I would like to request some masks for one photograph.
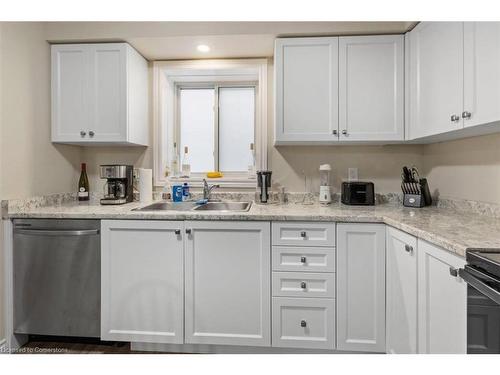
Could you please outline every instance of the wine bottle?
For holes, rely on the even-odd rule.
[[[173,149],[173,156],[171,164],[171,172],[173,177],[178,177],[179,175],[179,157],[177,148],[177,144],[178,143],[174,142]]]
[[[191,169],[190,163],[188,155],[188,148],[186,145],[184,149],[184,154],[182,162],[182,177],[186,177],[188,178],[190,177]]]
[[[89,184],[88,177],[86,171],[86,163],[82,163],[81,166],[81,172],[78,184],[78,200],[81,201],[88,201],[89,199]]]

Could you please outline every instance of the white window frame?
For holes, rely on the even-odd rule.
[[[165,166],[169,165],[173,152],[173,142],[178,140],[176,128],[177,96],[179,86],[187,86],[191,84],[215,83],[224,86],[247,84],[251,82],[255,84],[255,146],[256,170],[267,170],[267,59],[240,59],[236,60],[205,60],[183,61],[157,61],[153,63],[153,89],[154,161],[154,186],[162,186],[169,182],[188,182],[193,186],[201,186],[204,176],[200,175],[187,178],[164,177]],[[213,180],[223,187],[246,188],[255,188],[256,180],[242,174],[227,173],[223,178]],[[180,158],[183,150],[179,150]],[[167,138],[167,145],[163,144]]]

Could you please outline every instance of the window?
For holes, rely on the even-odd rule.
[[[250,145],[255,143],[255,86],[226,86],[217,84],[206,87],[179,86],[177,97],[178,114],[176,124],[176,134],[180,135],[176,142],[181,146],[179,149],[181,153],[188,146],[192,175],[201,174],[216,170],[228,173],[243,175],[247,171],[250,160]]]
[[[184,147],[188,147],[191,170],[189,181],[192,185],[200,185],[207,171],[219,170],[224,173],[224,177],[216,182],[225,187],[255,187],[256,179],[248,177],[248,167],[251,157],[250,144],[254,145],[255,169],[267,169],[267,60],[263,59],[240,60],[210,60],[163,62],[155,62],[153,68],[155,93],[153,110],[155,134],[154,169],[155,185],[162,185],[169,179],[175,182],[185,180],[181,178],[165,177],[165,172],[171,165],[176,143],[179,161],[182,161]]]

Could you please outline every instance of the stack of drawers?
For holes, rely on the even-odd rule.
[[[309,222],[272,222],[272,301],[272,339],[274,347],[290,347],[320,349],[335,349],[335,223]]]

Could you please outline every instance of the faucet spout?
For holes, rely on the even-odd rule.
[[[217,184],[215,184],[210,186],[207,182],[206,179],[203,179],[203,198],[204,200],[208,200],[210,199],[210,195],[213,189],[218,188],[221,186]]]

